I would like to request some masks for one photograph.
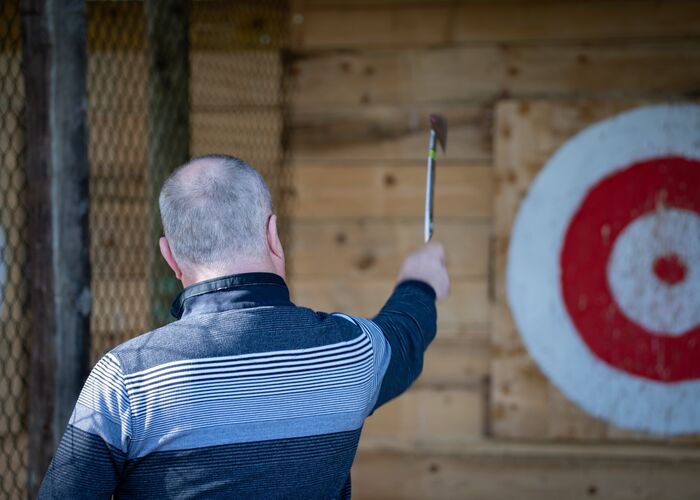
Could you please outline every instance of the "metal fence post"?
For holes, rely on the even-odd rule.
[[[28,183],[30,302],[32,332],[30,337],[29,426],[29,496],[34,497],[65,427],[87,373],[89,348],[90,279],[88,233],[88,153],[86,115],[86,63],[85,2],[81,0],[21,0],[23,55],[26,97],[26,127],[27,135],[26,168]]]

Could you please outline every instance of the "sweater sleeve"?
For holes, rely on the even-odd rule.
[[[129,400],[119,362],[115,356],[108,354],[99,361],[93,369],[81,392],[65,432],[42,483],[39,494],[39,499],[109,499],[115,490],[127,456],[130,437],[130,415]]]
[[[437,328],[436,324],[437,318],[435,302],[436,295],[432,287],[425,282],[412,280],[400,283],[376,317],[371,320],[380,328],[390,347],[391,356],[381,384],[375,409],[404,392],[417,378],[422,370],[424,352],[435,336]]]

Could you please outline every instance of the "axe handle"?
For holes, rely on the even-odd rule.
[[[431,129],[430,134],[429,148],[427,166],[426,191],[424,222],[424,240],[426,244],[431,240],[433,233],[433,204],[434,194],[435,172],[436,140],[436,134],[435,130]]]

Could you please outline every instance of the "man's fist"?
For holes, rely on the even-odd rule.
[[[450,284],[449,278],[445,263],[445,254],[443,246],[439,243],[434,242],[428,244],[421,249],[411,254],[405,259],[398,277],[398,282],[414,279],[426,282],[434,288],[438,301],[446,298],[449,292]]]

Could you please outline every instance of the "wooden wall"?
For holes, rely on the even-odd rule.
[[[543,144],[537,162],[581,127],[633,102],[694,99],[700,95],[700,1],[627,0],[555,1],[300,0],[293,3],[290,79],[293,203],[291,207],[290,280],[295,302],[320,309],[373,315],[390,291],[402,257],[421,244],[428,112],[444,113],[449,123],[448,153],[438,158],[435,238],[445,244],[453,283],[452,297],[439,306],[439,336],[428,352],[424,374],[408,393],[368,419],[353,474],[357,498],[699,498],[700,450],[694,437],[671,441],[615,429],[585,415],[550,386],[524,352],[525,369],[509,372],[499,322],[505,313],[494,306],[501,290],[494,212],[501,186],[494,172],[495,128],[508,109],[497,110],[501,101],[593,102],[589,107],[542,122],[543,137],[531,137],[533,144]]]

